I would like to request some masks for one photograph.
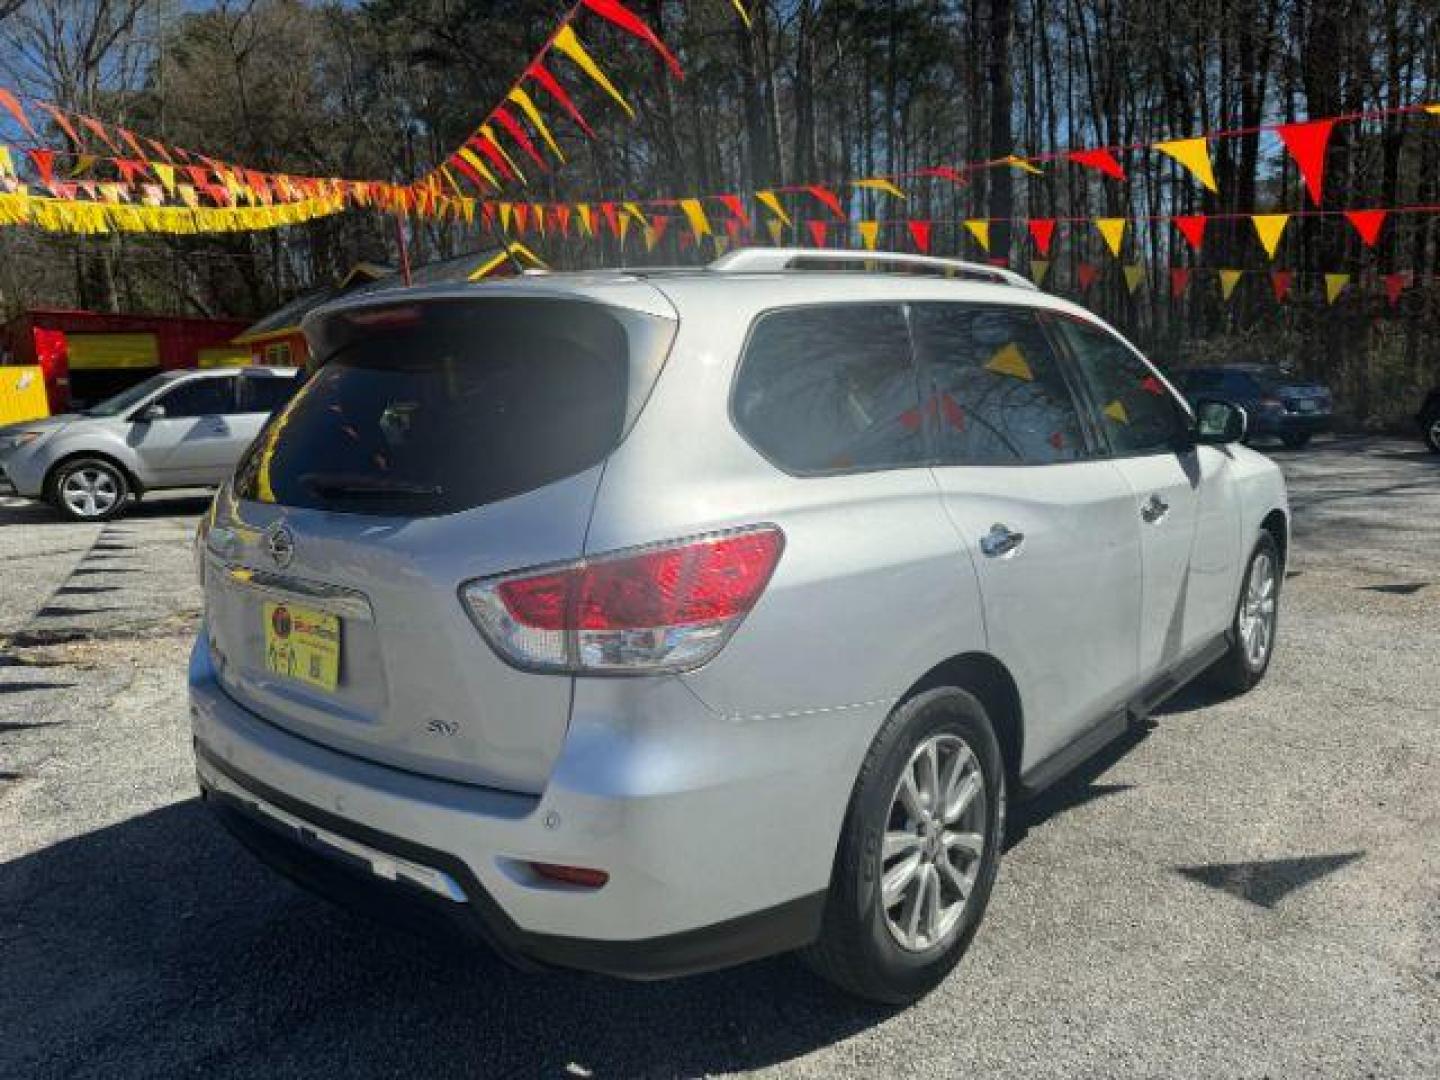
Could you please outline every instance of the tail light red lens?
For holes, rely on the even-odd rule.
[[[643,674],[691,668],[712,659],[760,597],[783,551],[783,535],[777,527],[764,526],[585,560],[533,574],[511,575],[469,583],[462,591],[464,601],[486,638],[505,658],[521,667],[582,672],[627,672]]]

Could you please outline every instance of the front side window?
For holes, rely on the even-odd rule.
[[[1055,320],[1073,355],[1093,401],[1099,424],[1114,453],[1121,456],[1173,451],[1181,442],[1188,425],[1186,415],[1171,392],[1147,364],[1116,336],[1096,326],[1070,317]]]
[[[904,314],[898,305],[828,305],[775,311],[762,316],[753,329],[734,390],[733,409],[737,429],[767,458],[788,471],[811,474],[897,467],[923,463],[925,454],[916,380]]]
[[[956,465],[1048,464],[1078,460],[1088,456],[1080,413],[1055,355],[1033,311],[957,303],[921,303],[911,309],[917,351],[933,389],[924,407],[938,433],[941,462]]]
[[[156,403],[164,408],[166,419],[177,419],[229,414],[236,412],[235,378],[222,376],[190,379],[161,397]]]
[[[247,375],[241,379],[241,411],[248,413],[271,413],[282,407],[292,394],[296,386],[295,379],[282,377]]]

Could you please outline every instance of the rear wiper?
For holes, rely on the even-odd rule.
[[[334,473],[307,473],[300,476],[300,482],[315,494],[332,497],[371,498],[437,498],[443,495],[443,488],[439,485],[427,485],[386,478],[354,474]]]

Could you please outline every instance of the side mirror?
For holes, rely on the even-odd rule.
[[[1242,441],[1248,432],[1248,417],[1244,408],[1229,402],[1211,399],[1200,399],[1195,402],[1195,440],[1197,444],[1224,445]]]
[[[166,416],[166,411],[163,405],[156,403],[144,408],[138,415],[136,419],[141,422],[149,423],[159,420],[163,420]]]

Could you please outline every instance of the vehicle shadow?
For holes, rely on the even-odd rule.
[[[1133,784],[1121,783],[1108,784],[1095,782],[1147,738],[1155,726],[1153,721],[1147,720],[1129,728],[1126,732],[1106,745],[1050,787],[1035,795],[1013,804],[1007,824],[1005,848],[1007,852],[1022,844],[1031,831],[1071,810],[1099,799],[1121,794],[1132,789]]]
[[[138,504],[132,503],[124,515],[105,524],[121,524],[128,520],[147,520],[201,515],[209,507],[210,493],[188,491],[182,494],[159,493],[148,496]],[[0,500],[0,528],[9,525],[26,525],[30,526],[65,525],[72,526],[86,524],[67,518],[47,503],[6,496]]]
[[[301,892],[253,862],[193,798],[95,831],[0,866],[0,1031],[0,1076],[147,1076],[200,1073],[213,1077],[339,1076],[690,1075],[754,1068],[785,1061],[884,1021],[893,1011],[865,1005],[833,991],[788,957],[725,972],[660,983],[640,984],[564,972],[527,974],[512,970],[489,953],[458,950],[390,930]]]

